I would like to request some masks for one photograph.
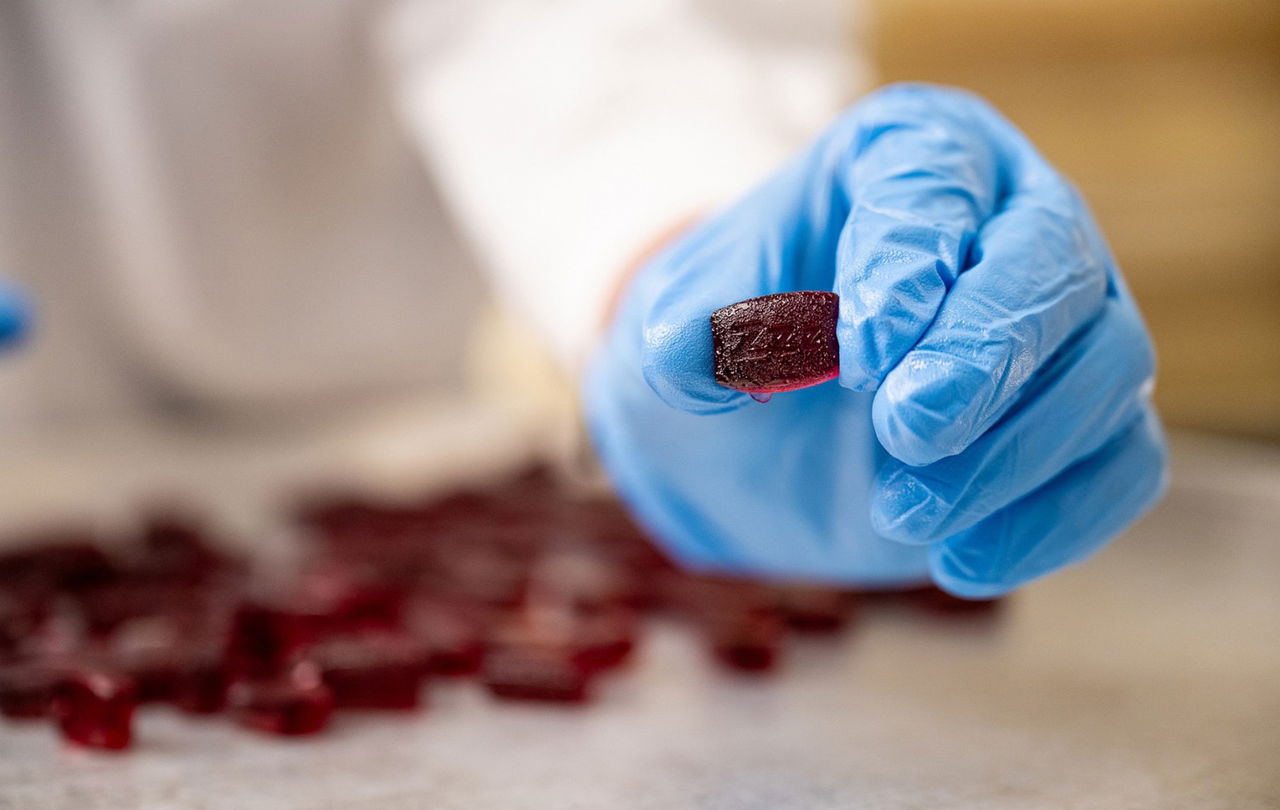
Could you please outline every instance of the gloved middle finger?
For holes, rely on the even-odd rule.
[[[1048,175],[1009,197],[1005,209],[983,225],[976,244],[978,259],[974,267],[958,278],[923,337],[888,374],[876,394],[872,415],[878,438],[889,453],[905,463],[920,467],[961,452],[1007,412],[1029,382],[1069,338],[1100,315],[1107,299],[1110,259],[1105,246],[1092,227],[1090,214],[1072,188],[1055,175]]]
[[[1108,299],[1103,316],[1068,343],[1035,376],[1003,420],[959,454],[916,468],[889,457],[878,473],[871,501],[872,523],[878,533],[901,542],[926,543],[944,539],[970,527],[1052,479],[1064,468],[1096,451],[1137,416],[1148,396],[1154,369],[1153,353],[1133,304],[1126,296]]]

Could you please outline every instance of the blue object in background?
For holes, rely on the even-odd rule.
[[[1090,555],[1153,504],[1164,488],[1167,448],[1150,399],[1155,360],[1146,328],[1093,219],[1079,196],[1016,129],[980,99],[963,92],[923,85],[895,85],[866,97],[785,168],[734,205],[697,226],[648,263],[634,279],[583,383],[587,418],[604,463],[625,499],[676,556],[693,567],[886,586],[932,581],[960,597],[992,597]],[[756,296],[799,289],[835,290],[840,296],[841,378],[814,388],[776,395],[765,405],[714,383],[709,315],[719,307]]]
[[[19,342],[29,329],[30,321],[30,310],[24,295],[14,286],[0,282],[0,349],[7,348]]]

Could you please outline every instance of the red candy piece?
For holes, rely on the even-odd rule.
[[[438,542],[433,551],[433,574],[426,583],[435,593],[448,598],[482,603],[497,609],[508,610],[518,608],[526,597],[529,575],[529,566],[522,554],[494,543],[480,542],[481,538],[460,536],[445,542]]]
[[[327,726],[334,707],[332,692],[321,682],[318,670],[312,665],[305,663],[294,667],[289,673],[268,680],[244,681],[234,684],[228,694],[228,702],[239,723],[249,728],[267,733],[285,736],[304,736],[319,733]]]
[[[593,611],[625,605],[636,605],[643,601],[633,576],[606,556],[591,549],[576,548],[549,552],[539,559],[533,569],[530,584],[530,600],[549,600],[558,601],[580,611]]]
[[[847,625],[855,606],[855,597],[850,592],[834,588],[812,585],[790,585],[777,588],[778,603],[785,622],[790,628],[803,632],[826,633],[839,631]]]
[[[246,601],[240,605],[233,618],[227,652],[228,662],[235,673],[254,678],[264,678],[280,673],[298,650],[319,637],[331,617],[317,606],[305,601]]]
[[[217,636],[194,636],[175,620],[161,617],[132,620],[121,627],[112,640],[111,663],[132,677],[136,684],[139,703],[170,702],[188,713],[199,714],[217,713],[225,706],[229,674]]]
[[[0,592],[0,656],[15,660],[36,658],[57,657],[73,651],[85,640],[86,622],[82,610],[74,600],[65,596],[46,598],[29,594],[12,594],[8,597]]]
[[[220,577],[235,577],[244,575],[242,562],[226,554],[207,543],[200,524],[190,517],[177,512],[154,514],[148,521],[142,533],[140,555],[128,573],[136,580],[151,582],[162,582],[169,586],[183,585],[195,586]]]
[[[7,592],[0,590],[0,655],[16,653],[27,644],[28,640],[38,633],[48,618],[49,609],[46,601],[41,595],[33,593]]]
[[[128,676],[102,669],[85,669],[65,676],[54,686],[52,701],[52,714],[57,719],[63,737],[76,744],[91,747],[117,750],[130,746],[132,736],[132,720],[137,701],[134,683]]]
[[[696,617],[704,617],[721,613],[740,613],[747,612],[763,614],[777,613],[777,597],[770,589],[757,582],[711,576],[694,576],[678,574],[667,579],[665,599],[670,606]]]
[[[711,316],[716,382],[722,386],[754,394],[768,394],[813,386],[836,377],[839,372],[839,349],[836,337],[839,298],[834,293],[818,291],[800,291],[763,296],[739,302],[715,311]]]
[[[486,657],[483,678],[490,692],[498,698],[558,702],[584,702],[588,697],[588,687],[592,672],[580,659],[580,649],[566,633],[568,627],[558,611],[540,612],[533,615],[525,615],[498,630]]]
[[[141,582],[126,581],[106,584],[89,590],[80,595],[80,604],[91,634],[98,637],[107,637],[128,621],[142,617],[156,615],[163,605],[169,602],[172,589]]]
[[[0,585],[8,589],[23,586],[36,585],[66,590],[76,590],[104,583],[116,575],[116,567],[91,538],[76,531],[33,540],[30,546],[0,553]]]
[[[683,578],[674,597],[675,603],[689,613],[699,622],[714,656],[722,665],[735,670],[747,672],[764,672],[774,668],[779,657],[783,626],[776,593],[757,583],[711,577]]]
[[[408,710],[418,708],[429,655],[424,646],[408,638],[385,634],[330,639],[308,648],[307,657],[319,667],[322,679],[332,692],[335,705],[341,708]]]
[[[530,645],[504,647],[490,653],[485,662],[484,683],[494,696],[505,699],[576,703],[587,701],[589,678],[584,668],[571,656],[557,650]]]
[[[484,630],[485,623],[478,608],[424,599],[414,603],[409,614],[409,628],[412,635],[424,643],[429,651],[429,668],[432,673],[445,676],[463,676],[476,674],[481,669],[485,651]]]
[[[236,587],[230,583],[207,583],[196,587],[180,581],[164,579],[159,580],[131,579],[90,589],[80,595],[79,602],[90,633],[99,637],[108,636],[118,631],[121,626],[135,619],[163,617],[193,626],[207,625],[212,618],[230,613],[237,599]]]
[[[604,557],[584,549],[570,549],[546,554],[535,567],[530,590],[530,612],[539,612],[544,622],[554,622],[558,633],[572,644],[576,661],[588,671],[593,672],[619,665],[628,658],[634,647],[636,632],[636,616],[632,606],[644,602],[640,590],[627,572]]]
[[[230,679],[228,670],[218,650],[211,646],[186,648],[180,655],[176,680],[172,700],[182,711],[192,714],[211,714],[219,712],[226,706]]]
[[[335,633],[356,633],[371,630],[393,630],[402,627],[405,597],[404,591],[380,579],[371,567],[355,565],[350,561],[336,558],[315,560],[297,582],[299,596],[329,614],[327,629]]]
[[[149,617],[131,620],[118,628],[112,640],[111,660],[114,665],[133,679],[137,690],[137,698],[140,703],[166,701],[175,697],[179,675],[178,650],[180,640],[179,629],[173,621],[162,617]]]
[[[725,612],[707,618],[705,625],[713,654],[720,663],[732,669],[745,672],[765,672],[773,669],[777,663],[782,632],[782,623],[776,615],[747,612]]]
[[[622,607],[578,613],[574,619],[575,659],[580,666],[590,672],[616,667],[624,663],[630,656],[635,646],[637,620],[631,611]]]

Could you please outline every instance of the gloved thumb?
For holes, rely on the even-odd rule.
[[[719,263],[703,253],[701,238],[696,233],[686,237],[687,241],[676,246],[669,256],[657,258],[663,265],[652,268],[637,281],[636,297],[646,302],[645,312],[640,316],[641,362],[644,379],[663,402],[676,409],[692,413],[711,414],[735,410],[750,401],[746,394],[718,385],[714,377],[714,362],[710,315],[716,309],[737,299],[725,299],[733,295],[713,270]]]

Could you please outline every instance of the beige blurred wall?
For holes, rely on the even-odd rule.
[[[1158,400],[1169,424],[1280,440],[1280,0],[873,0],[872,45],[882,81],[929,80],[965,86],[985,95],[1017,122],[1084,191],[1106,231],[1155,335],[1160,357]]]

